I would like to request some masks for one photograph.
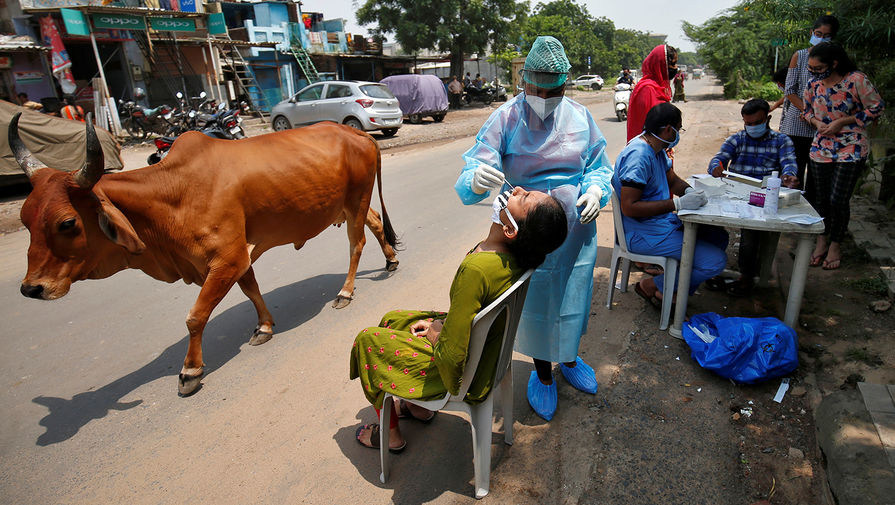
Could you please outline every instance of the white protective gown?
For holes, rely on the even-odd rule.
[[[476,144],[463,155],[465,166],[455,186],[461,201],[468,206],[489,197],[491,193],[477,194],[470,189],[475,169],[482,162],[502,171],[510,185],[549,192],[562,202],[570,226],[568,237],[561,247],[549,255],[533,275],[517,334],[516,350],[531,357],[552,362],[570,362],[576,359],[581,335],[586,331],[592,298],[593,274],[597,253],[595,221],[584,225],[580,223],[575,201],[591,186],[596,185],[603,191],[600,207],[606,206],[610,197],[613,170],[605,150],[606,142],[587,109],[569,98],[564,98],[552,114],[542,121],[527,104],[522,92],[492,113],[477,135]]]

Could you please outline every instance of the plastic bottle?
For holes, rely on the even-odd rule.
[[[779,196],[781,184],[781,180],[778,175],[778,171],[773,171],[771,177],[767,179],[766,193],[764,205],[764,211],[766,215],[776,215],[778,211]]]

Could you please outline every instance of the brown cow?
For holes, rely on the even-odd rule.
[[[74,280],[105,278],[126,268],[137,268],[157,279],[171,283],[180,279],[203,286],[186,320],[190,341],[179,380],[179,393],[188,395],[198,387],[203,371],[201,336],[212,311],[236,282],[254,305],[258,315],[258,325],[249,343],[258,346],[271,338],[274,322],[263,300],[251,266],[265,250],[291,242],[296,249],[331,225],[346,222],[350,246],[350,264],[346,281],[332,306],[342,308],[352,299],[357,266],[365,243],[364,224],[369,227],[380,242],[389,272],[397,267],[394,248],[397,242],[382,200],[380,153],[377,143],[368,134],[330,122],[236,141],[214,140],[198,132],[186,132],[176,142],[169,155],[157,164],[129,172],[103,175],[103,155],[90,119],[87,123],[87,162],[77,172],[48,169],[32,155],[18,136],[18,113],[9,124],[9,145],[34,188],[22,207],[21,218],[31,235],[27,272],[20,290],[25,296],[49,300],[65,296]],[[378,181],[382,218],[370,207],[373,185]]]

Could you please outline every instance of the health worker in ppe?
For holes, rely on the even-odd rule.
[[[669,103],[660,103],[652,108],[645,117],[643,133],[631,140],[617,157],[612,184],[618,196],[628,249],[635,253],[672,257],[680,260],[683,241],[683,224],[674,212],[686,209],[698,209],[707,203],[707,198],[702,191],[696,191],[675,174],[666,151],[679,143],[682,126],[681,110]],[[700,283],[721,273],[726,265],[728,236],[725,230],[719,227],[702,225],[698,228],[689,292],[693,294]],[[635,285],[635,292],[657,308],[661,306],[665,279],[663,274],[653,278],[647,277]]]
[[[517,186],[548,192],[563,204],[569,227],[567,238],[561,247],[549,255],[533,276],[517,333],[516,350],[533,358],[535,366],[528,383],[528,400],[537,414],[548,421],[553,417],[557,406],[557,389],[552,372],[552,363],[559,362],[562,375],[577,389],[595,395],[598,385],[593,369],[578,357],[579,340],[587,328],[592,296],[593,270],[597,255],[596,226],[593,221],[610,199],[612,168],[606,152],[606,142],[586,107],[564,96],[564,86],[570,66],[562,44],[554,37],[540,36],[534,41],[521,72],[525,90],[493,112],[477,135],[475,145],[463,155],[465,166],[454,188],[465,205],[477,203],[500,191]]]

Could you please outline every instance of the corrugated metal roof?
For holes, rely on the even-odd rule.
[[[21,52],[28,51],[49,51],[50,47],[45,47],[37,43],[35,40],[28,36],[12,35],[0,35],[0,51],[4,51],[8,52],[13,51]]]

